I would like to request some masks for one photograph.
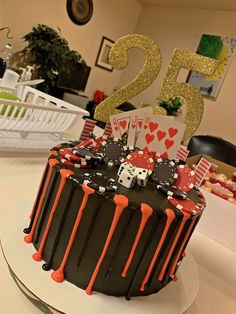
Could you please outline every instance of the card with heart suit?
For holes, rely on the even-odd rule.
[[[176,120],[167,116],[153,114],[146,117],[141,131],[137,141],[136,146],[141,149],[147,149],[150,151],[154,151],[160,154],[161,157],[166,158],[171,158],[169,159],[175,158],[181,142],[184,133],[185,127],[184,123]]]
[[[152,115],[152,108],[150,107],[146,107],[144,108],[138,109],[120,113],[119,114],[111,115],[110,118],[111,125],[112,127],[113,135],[115,138],[122,139],[127,138],[127,146],[134,146],[136,143],[138,136],[138,135],[141,130],[143,126],[144,121],[146,117]]]

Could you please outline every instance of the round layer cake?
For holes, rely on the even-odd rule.
[[[27,234],[24,239],[26,243],[33,243],[36,250],[33,256],[34,261],[44,260],[43,270],[48,270],[52,269],[51,278],[58,282],[66,280],[83,289],[89,294],[93,291],[115,296],[125,296],[128,300],[132,296],[142,296],[157,292],[171,280],[176,279],[176,272],[182,260],[186,246],[205,206],[203,195],[194,186],[194,176],[191,169],[181,161],[175,160],[161,159],[153,153],[135,150],[131,151],[119,140],[102,137],[81,142],[70,142],[59,145],[51,151],[39,188],[30,217],[30,225],[23,231]]]

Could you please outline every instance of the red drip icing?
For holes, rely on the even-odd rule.
[[[186,257],[186,252],[184,251],[182,256],[185,257]]]
[[[105,256],[111,241],[113,234],[115,231],[121,215],[126,207],[128,206],[128,198],[122,195],[115,195],[114,197],[114,201],[116,205],[115,211],[112,222],[106,241],[102,252],[95,268],[89,283],[85,291],[89,295],[91,294],[93,286],[99,271],[100,267]]]
[[[93,194],[95,192],[94,190],[83,183],[82,188],[84,192],[84,196],[75,221],[70,238],[62,261],[58,269],[54,271],[51,275],[52,279],[56,281],[57,282],[62,282],[64,279],[64,269],[71,250],[77,231],[78,228],[85,208],[88,201],[89,195]]]
[[[51,151],[49,154],[49,156],[56,155],[57,157],[58,153],[57,151]]]
[[[179,238],[184,226],[187,220],[190,216],[190,214],[185,212],[183,212],[183,214],[184,216],[179,228],[172,245],[167,257],[161,270],[158,277],[158,281],[162,281],[163,278],[168,264]]]
[[[37,194],[37,196],[36,196],[34,204],[29,217],[30,217],[31,220],[33,213],[35,209],[37,200],[42,186],[43,180],[45,176],[47,170],[48,164],[47,164],[44,170],[40,183]]]
[[[145,290],[145,286],[149,278],[154,266],[156,260],[162,247],[169,229],[175,217],[175,216],[174,212],[170,209],[167,208],[165,211],[167,217],[164,230],[163,232],[160,240],[154,254],[148,269],[142,282],[140,287],[140,291],[144,291]]]
[[[41,211],[42,207],[45,197],[48,187],[52,173],[53,169],[53,167],[59,162],[55,159],[50,159],[48,163],[49,163],[49,170],[47,179],[44,186],[43,192],[40,199],[37,211],[35,217],[30,233],[24,237],[24,241],[27,243],[31,243],[33,238],[33,237],[36,227]]]
[[[178,279],[176,275],[174,275],[172,280],[173,280],[175,283]]]
[[[61,169],[60,172],[61,177],[61,181],[59,187],[55,200],[50,213],[49,217],[40,245],[39,250],[35,253],[32,256],[35,261],[39,261],[42,259],[42,255],[45,245],[50,228],[53,220],[56,209],[62,193],[64,186],[67,177],[73,174],[73,172],[69,170],[65,169]]]
[[[178,262],[180,258],[183,251],[183,249],[187,241],[192,230],[193,229],[196,218],[194,218],[191,223],[187,232],[181,246],[177,255],[170,271],[170,275],[168,276],[173,276]]]
[[[132,261],[136,249],[141,236],[144,228],[147,222],[147,221],[152,214],[153,213],[153,209],[148,205],[142,202],[141,207],[142,216],[139,228],[133,245],[129,256],[124,268],[122,272],[122,277],[126,277],[127,273],[128,270]]]

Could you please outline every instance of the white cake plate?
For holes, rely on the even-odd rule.
[[[10,271],[18,286],[39,309],[44,313],[89,314],[151,314],[155,313],[162,314],[180,314],[185,312],[191,305],[194,301],[197,295],[199,284],[199,280],[197,267],[192,255],[188,252],[177,274],[178,279],[177,282],[172,282],[156,294],[145,297],[132,297],[130,301],[126,301],[125,298],[107,296],[97,292],[93,292],[91,296],[86,295],[85,291],[73,285],[66,281],[60,284],[53,281],[50,276],[50,272],[43,271],[41,267],[44,262],[34,262],[31,255],[35,252],[33,245],[26,244],[23,240],[24,235],[22,230],[27,226],[29,222],[27,218],[29,214],[32,204],[25,195],[36,187],[30,188],[27,182],[25,192],[14,196],[17,200],[17,206],[7,208],[7,213],[2,221],[1,230],[1,242],[2,250]],[[23,184],[22,176],[14,177],[14,182],[17,186],[17,180],[19,180],[18,185]],[[26,176],[28,180],[30,176]]]

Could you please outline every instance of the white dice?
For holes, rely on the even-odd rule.
[[[123,170],[129,170],[133,172],[134,172],[136,168],[130,163],[126,162],[122,163],[120,166],[117,174],[118,174],[119,177],[121,173]]]
[[[146,186],[148,181],[149,174],[147,169],[141,168],[136,167],[135,170],[135,172],[137,176],[137,184],[141,186]]]
[[[136,182],[137,178],[137,176],[135,172],[128,169],[123,169],[125,170],[122,170],[119,176],[118,182],[122,185],[127,188],[130,188],[134,186]]]

